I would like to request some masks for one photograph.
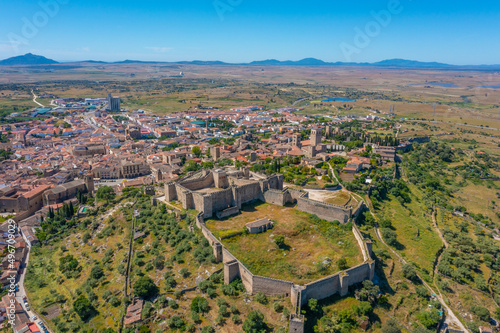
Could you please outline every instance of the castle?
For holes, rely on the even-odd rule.
[[[219,218],[224,218],[238,213],[243,205],[258,200],[265,201],[264,194],[271,189],[276,190],[283,190],[283,176],[277,174],[267,177],[258,178],[252,175],[251,177],[248,167],[240,170],[227,171],[220,169],[212,171],[204,170],[186,177],[175,183],[170,183],[165,185],[166,202],[177,200],[181,202],[184,209],[194,209],[203,213],[203,218],[211,218],[214,214]]]
[[[211,171],[205,170],[191,174],[174,183],[165,184],[165,201],[170,202],[176,200],[180,201],[184,209],[196,209],[199,213],[196,220],[196,224],[210,244],[217,262],[224,262],[224,283],[228,284],[240,277],[249,295],[261,292],[269,296],[282,295],[290,299],[295,308],[295,312],[290,321],[290,329],[294,332],[303,332],[303,321],[300,314],[302,305],[306,304],[308,299],[313,298],[320,300],[331,296],[337,293],[343,296],[347,295],[349,286],[373,279],[375,270],[375,262],[371,259],[372,253],[372,244],[370,240],[365,240],[355,224],[352,230],[363,254],[364,262],[357,266],[302,286],[289,281],[284,281],[255,275],[224,247],[220,239],[216,238],[206,226],[203,219],[212,218],[215,214],[219,219],[233,215],[238,214],[243,204],[259,200],[268,203],[281,206],[288,204],[296,204],[297,209],[317,216],[328,221],[338,221],[343,224],[356,217],[365,209],[365,204],[361,201],[357,207],[347,206],[339,206],[309,199],[307,192],[287,188],[283,189],[283,176],[278,174],[265,176],[249,172],[248,167],[240,170],[224,170],[220,169]]]

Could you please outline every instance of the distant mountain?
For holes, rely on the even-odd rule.
[[[256,61],[249,63],[249,65],[270,66],[322,66],[329,65],[329,63],[327,63],[321,60],[313,58],[307,58],[297,61],[281,61],[274,59],[267,60],[261,61]]]
[[[500,70],[500,65],[453,65],[436,62],[423,62],[411,60],[399,59],[390,59],[372,63],[338,62],[327,62],[314,58],[306,58],[301,60],[295,61],[288,60],[284,61],[273,59],[259,61],[255,61],[248,63],[228,63],[220,61],[200,61],[202,60],[173,62],[151,61],[128,60],[113,62],[108,62],[91,60],[63,63],[67,65],[81,66],[86,63],[103,64],[168,64],[208,66],[215,65],[225,65],[230,66],[234,65],[255,66],[287,66],[322,67],[338,67],[342,66],[365,67],[401,68],[412,69],[430,69],[453,70]],[[44,57],[29,53],[25,55],[14,57],[0,61],[0,65],[53,65],[58,64],[57,68],[62,64]]]
[[[27,54],[19,56],[13,57],[0,61],[0,65],[10,66],[17,65],[45,65],[58,64],[58,62],[54,60],[41,56],[32,54],[31,53],[27,53]]]
[[[377,62],[370,65],[376,66],[387,67],[404,67],[409,68],[413,67],[418,68],[451,68],[457,66],[442,63],[434,62],[422,62],[409,60],[399,59],[392,59],[388,60]]]

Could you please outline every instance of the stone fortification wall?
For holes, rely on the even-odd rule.
[[[254,275],[253,278],[252,294],[257,294],[255,293],[261,292],[269,296],[275,296],[282,295],[286,297],[290,297],[291,291],[294,284],[291,282],[268,278]]]
[[[226,189],[218,191],[210,194],[210,197],[212,201],[212,210],[215,212],[219,211],[224,210],[234,205],[233,193],[231,188]]]
[[[234,206],[221,211],[217,211],[216,215],[218,219],[223,219],[230,216],[238,214],[240,211],[238,207]]]
[[[258,200],[265,201],[259,183],[253,183],[233,187],[234,204],[240,209],[243,204],[249,203]]]
[[[177,195],[177,198],[181,203],[184,209],[195,209],[195,204],[193,198],[193,194],[192,192],[181,185],[176,183],[175,187]]]
[[[287,202],[286,197],[288,193],[288,192],[284,191],[274,190],[269,190],[265,192],[264,193],[264,199],[266,203],[268,203],[280,206],[284,206]]]
[[[297,208],[298,210],[312,214],[314,214],[320,218],[329,221],[334,221],[336,220],[342,223],[347,223],[350,218],[352,217],[352,213],[350,209],[335,205],[312,200],[304,198],[299,198]]]
[[[184,187],[192,191],[194,191],[213,186],[214,182],[213,172],[209,172],[208,174],[197,179],[193,179],[182,181],[179,183]]]

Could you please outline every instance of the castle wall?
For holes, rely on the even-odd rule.
[[[213,175],[210,171],[206,176],[196,179],[184,181],[182,181],[182,186],[192,191],[200,190],[201,189],[210,187],[214,184],[214,180]]]
[[[251,201],[260,200],[264,201],[264,199],[259,183],[249,183],[251,184],[236,186],[238,187],[233,187],[234,202],[236,206],[240,209],[243,204],[253,202]]]
[[[189,190],[178,184],[176,184],[177,199],[182,203],[182,207],[185,209],[194,209],[195,207],[193,199],[193,194]]]
[[[171,202],[172,201],[177,200],[177,192],[176,187],[174,183],[169,183],[165,185],[165,199],[167,202]]]
[[[268,178],[268,185],[269,189],[282,190],[283,190],[283,175],[279,174],[275,174]]]
[[[224,284],[226,284],[226,285],[230,283],[235,279],[240,276],[239,264],[238,261],[234,260],[223,264],[225,265],[224,266]]]
[[[227,209],[220,211],[217,212],[216,215],[218,219],[223,219],[230,216],[235,215],[236,215],[241,211],[235,206],[234,206]]]
[[[219,191],[210,194],[212,202],[212,210],[215,212],[219,211],[224,210],[232,206],[233,206],[233,192],[231,188]]]
[[[346,223],[351,217],[351,211],[342,207],[326,203],[315,201],[309,199],[303,198],[298,198],[298,204],[297,209],[301,211],[316,215],[320,218],[329,221],[334,221],[336,220],[342,223]]]
[[[365,211],[366,210],[366,206],[364,202],[365,201],[360,201],[357,206],[353,212],[352,217],[352,218],[357,219],[359,215]]]
[[[335,294],[340,292],[340,280],[339,273],[336,274],[306,285],[304,290],[302,292],[302,304],[306,303],[308,299],[313,298],[318,300],[329,297]]]
[[[269,190],[265,192],[264,193],[264,199],[266,203],[268,203],[280,206],[284,206],[286,203],[286,194],[289,193],[285,191],[273,190]]]
[[[255,293],[261,292],[269,296],[275,296],[282,295],[286,297],[290,297],[291,290],[294,285],[292,282],[283,281],[270,278],[263,277],[257,276],[253,276],[253,283],[252,294],[257,294]]]

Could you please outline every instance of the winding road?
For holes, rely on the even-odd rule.
[[[34,92],[32,88],[31,92],[33,96],[33,102],[41,107],[44,107],[44,105],[40,103],[36,100],[38,97]]]

